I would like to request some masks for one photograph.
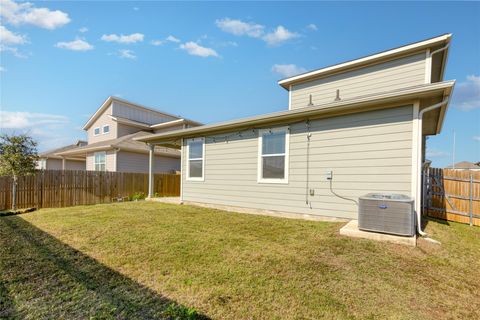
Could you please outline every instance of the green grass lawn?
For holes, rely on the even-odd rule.
[[[200,317],[218,319],[366,319],[453,319],[480,319],[480,228],[460,224],[429,221],[425,230],[434,238],[442,242],[441,247],[420,240],[417,248],[338,236],[339,223],[303,221],[233,213],[196,207],[140,202],[41,210],[20,215],[0,217],[0,318],[40,319],[149,319],[197,312]]]

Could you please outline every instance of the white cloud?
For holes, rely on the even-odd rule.
[[[267,42],[267,44],[273,46],[278,45],[282,43],[291,39],[299,37],[299,33],[292,32],[282,26],[278,26],[273,32],[269,33],[262,37],[263,40]]]
[[[137,57],[134,52],[134,51],[126,49],[121,49],[117,51],[120,58],[132,59],[133,60],[137,58]]]
[[[233,34],[237,36],[248,36],[254,38],[261,39],[271,46],[279,45],[280,44],[291,39],[296,38],[300,36],[299,34],[291,31],[280,25],[275,29],[271,32],[267,33],[265,31],[265,26],[252,22],[245,22],[240,20],[227,18],[215,20],[216,24],[222,31]]]
[[[169,35],[165,40],[170,42],[179,43],[181,40],[171,35]]]
[[[94,49],[94,46],[90,44],[86,41],[81,39],[77,39],[69,42],[58,42],[55,46],[55,47],[74,51],[88,51]]]
[[[6,72],[7,70],[2,66],[0,66],[0,72]]]
[[[19,52],[18,48],[14,47],[6,46],[2,44],[0,44],[0,52],[8,52],[14,55],[15,57],[20,58],[27,58],[27,55],[23,53]]]
[[[234,41],[225,41],[227,42],[222,42],[218,44],[219,46],[224,47],[238,47],[238,43]]]
[[[427,149],[426,154],[427,157],[430,158],[443,158],[451,156],[449,155],[451,154],[447,152],[434,149]]]
[[[318,29],[318,28],[315,24],[311,23],[308,25],[307,24],[307,29],[314,31],[317,31]]]
[[[22,112],[0,111],[0,128],[5,129],[26,129],[31,128],[36,126],[49,125],[55,125],[64,124],[68,122],[68,118],[64,116],[58,115],[47,114],[26,112]]]
[[[132,33],[134,34],[127,35],[123,35],[123,34],[119,35],[115,34],[106,35],[102,35],[101,40],[108,42],[115,42],[119,43],[128,44],[139,42],[142,42],[144,38],[144,35],[140,33]]]
[[[279,74],[284,77],[289,77],[302,73],[306,71],[306,69],[299,67],[294,64],[276,64],[271,68],[272,72]]]
[[[169,35],[169,36],[162,40],[156,39],[152,40],[150,43],[155,46],[160,46],[166,43],[166,42],[179,43],[181,42],[181,40],[171,35]]]
[[[469,111],[475,109],[480,108],[480,76],[469,75],[464,82],[458,83],[454,91],[452,104],[457,108],[464,111]]]
[[[71,21],[67,13],[57,10],[51,10],[48,8],[37,8],[31,3],[27,2],[17,3],[11,0],[0,0],[0,3],[2,10],[0,10],[0,15],[4,20],[7,23],[14,25],[30,24],[42,28],[52,30],[67,24]]]
[[[480,136],[474,136],[473,139],[480,142]]]
[[[10,111],[0,111],[0,131],[3,133],[12,133],[10,134],[24,133],[29,135],[39,142],[39,150],[47,150],[70,144],[85,136],[83,130],[77,130],[68,117],[61,115],[39,113]]]
[[[217,52],[213,49],[205,47],[202,46],[194,42],[191,41],[180,45],[180,49],[187,51],[188,54],[203,57],[208,57],[210,56],[217,57],[219,56]]]
[[[216,25],[223,31],[229,33],[239,36],[245,35],[251,37],[256,38],[260,38],[264,33],[265,26],[251,22],[246,22],[239,20],[227,18],[222,18],[224,19],[219,19],[215,21]]]
[[[162,40],[152,40],[150,43],[155,46],[160,46],[165,42]]]
[[[89,29],[87,27],[83,27],[79,29],[79,32],[84,33],[88,31]]]
[[[0,25],[0,42],[3,44],[9,44],[7,45],[15,44],[13,45],[23,44],[27,42],[27,38],[23,35],[17,34],[9,30],[5,27]]]

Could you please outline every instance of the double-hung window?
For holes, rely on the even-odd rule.
[[[94,167],[95,171],[106,171],[106,152],[102,151],[104,152],[95,152],[94,155]]]
[[[268,129],[259,131],[259,145],[258,168],[258,182],[263,183],[288,183],[288,157],[289,135],[288,127],[282,127],[280,128]]]
[[[109,133],[109,125],[104,125],[103,128],[103,134],[105,134]]]
[[[187,140],[187,180],[198,181],[204,181],[204,166],[205,142],[205,138],[196,138]]]
[[[100,128],[98,127],[96,128],[94,128],[94,136],[96,136],[100,134]]]

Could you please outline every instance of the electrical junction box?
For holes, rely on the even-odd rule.
[[[329,170],[325,172],[325,179],[328,181],[333,179],[333,171],[331,170]]]

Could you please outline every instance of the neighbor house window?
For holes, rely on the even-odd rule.
[[[94,153],[94,167],[95,171],[106,171],[106,152],[98,152]]]
[[[105,134],[109,133],[109,125],[105,125],[104,127],[103,125],[103,134]]]
[[[100,128],[94,128],[94,134],[95,136],[100,134]]]
[[[196,138],[187,140],[187,180],[204,181],[204,153],[205,149],[204,138]]]
[[[38,169],[42,170],[46,170],[46,159],[40,159],[38,163]]]
[[[287,126],[286,127],[278,128],[262,130],[259,131],[259,146],[258,169],[258,182],[265,183],[288,183],[288,156],[289,134]]]

